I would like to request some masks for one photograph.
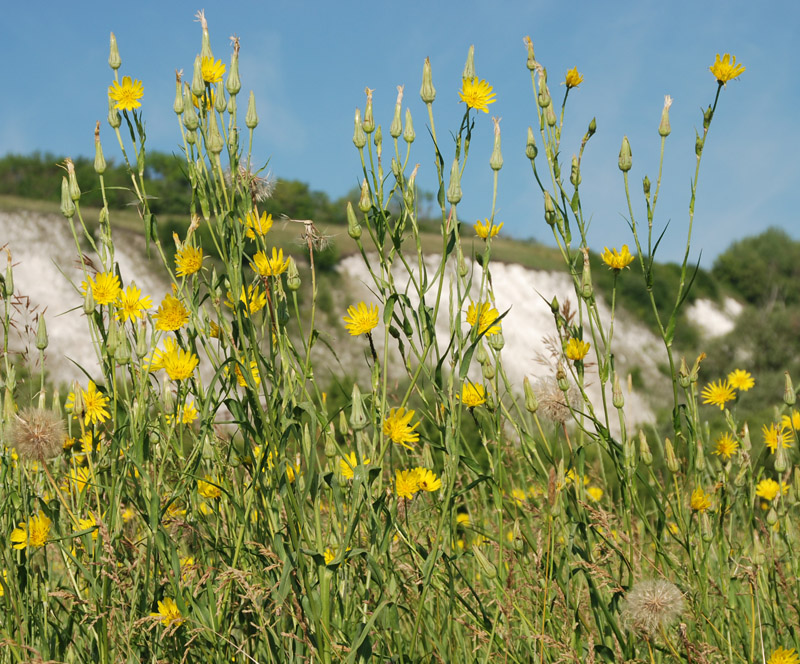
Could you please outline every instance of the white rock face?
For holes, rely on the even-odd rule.
[[[704,299],[696,299],[687,309],[687,316],[690,321],[699,328],[703,335],[708,338],[713,338],[725,335],[733,330],[737,319],[743,307],[739,302],[730,297],[726,297],[721,308],[714,302]]]

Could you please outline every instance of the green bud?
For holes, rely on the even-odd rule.
[[[36,340],[36,346],[38,350],[43,351],[48,347],[48,335],[47,333],[44,315],[40,314],[38,318],[38,322]]]
[[[362,182],[361,191],[360,197],[358,205],[360,212],[366,213],[370,210],[372,206],[370,192],[368,182],[365,177]]]
[[[551,313],[555,314],[554,315],[559,313],[560,307],[560,306],[556,296],[555,298],[555,295],[550,304]]]
[[[251,90],[249,97],[248,106],[245,120],[245,124],[248,129],[253,130],[258,125],[259,119],[257,114],[254,94]]]
[[[94,313],[95,307],[95,301],[93,295],[93,291],[91,287],[88,287],[84,296],[83,311],[88,316]]]
[[[712,120],[714,112],[710,104],[707,109],[703,115],[703,125],[704,129],[708,129]]]
[[[375,124],[373,114],[372,96],[373,90],[369,88],[365,88],[365,92],[367,97],[362,125],[363,130],[369,135],[375,128]]]
[[[230,95],[228,99],[227,106],[227,111],[230,116],[235,116],[237,112],[237,108],[236,96]]]
[[[337,451],[334,432],[330,429],[326,429],[324,439],[325,439],[324,452],[327,459],[332,460],[336,455]],[[347,432],[347,424],[346,417],[343,410],[340,411],[339,420],[340,431],[344,436]],[[342,430],[342,426],[344,426],[344,430]]]
[[[487,558],[479,546],[474,546],[472,549],[473,554],[487,579],[492,580],[496,578],[497,574],[496,566]]]
[[[596,132],[597,126],[596,118],[593,117],[593,118],[588,127],[587,133],[589,137],[593,136]]]
[[[696,442],[696,449],[694,467],[697,472],[702,472],[706,467],[704,451],[702,438],[699,435]]]
[[[176,92],[173,107],[174,112],[178,115],[182,114],[184,110],[184,104],[182,80],[181,81],[182,76],[180,71],[176,70]]]
[[[195,59],[193,67],[193,74],[190,88],[193,95],[198,98],[202,98],[205,92],[205,83],[202,74],[202,61],[201,56],[197,55]]]
[[[771,506],[767,514],[766,520],[769,526],[773,526],[777,523],[778,519],[778,515],[774,507]]]
[[[738,487],[744,486],[747,482],[747,477],[749,470],[749,461],[745,461],[742,465],[734,480],[734,485]]]
[[[411,120],[411,109],[406,108],[406,120],[403,126],[403,140],[407,143],[413,143],[416,136],[414,132],[414,124]]]
[[[632,166],[632,154],[630,144],[626,135],[623,139],[618,161],[618,166],[621,171],[626,172],[630,170]]]
[[[460,176],[458,160],[454,159],[451,168],[450,179],[450,183],[447,190],[447,199],[452,205],[456,205],[462,198],[462,192],[460,182]]]
[[[211,154],[219,155],[224,147],[224,141],[218,127],[216,115],[213,111],[209,115],[209,126],[206,141],[206,147]]]
[[[348,223],[348,234],[352,239],[357,240],[362,236],[362,229],[357,219],[352,205],[350,201],[347,202],[346,212]]]
[[[539,106],[544,109],[551,106],[551,98],[546,80],[546,71],[543,69],[543,73],[540,77],[540,88],[537,100]]]
[[[623,395],[618,375],[615,370],[613,373],[612,400],[612,403],[615,408],[620,409],[624,407],[624,395]]]
[[[641,459],[645,466],[651,466],[653,462],[653,456],[648,444],[647,439],[643,431],[639,430],[639,451]]]
[[[785,386],[783,398],[784,403],[788,406],[793,406],[796,402],[797,398],[790,375],[787,370],[785,373]]]
[[[130,344],[126,336],[123,336],[121,340],[114,356],[116,362],[121,365],[126,365],[130,362],[131,356],[131,349]]]
[[[364,131],[361,119],[361,113],[359,108],[355,109],[353,144],[359,149],[361,149],[367,144],[367,137]]]
[[[369,423],[364,407],[363,399],[357,383],[354,383],[351,395],[351,408],[350,425],[354,432],[362,431]]]
[[[121,60],[115,36],[112,31],[110,34],[110,49],[108,63],[110,67],[114,70],[118,70],[121,65]]]
[[[499,118],[492,118],[494,126],[494,138],[493,149],[490,160],[490,166],[492,170],[499,171],[503,165],[503,159],[501,151],[501,137],[499,123]]]
[[[107,120],[110,126],[115,129],[119,128],[121,124],[121,118],[119,113],[116,109],[114,100],[109,97],[109,107],[108,116]]]
[[[219,81],[216,86],[214,104],[215,109],[220,115],[223,114],[227,107],[227,104],[225,96],[224,87],[221,80]]]
[[[377,158],[380,160],[382,154],[382,134],[381,125],[377,125],[373,139],[376,149]],[[379,162],[380,167],[380,161]]]
[[[713,539],[713,531],[711,521],[709,516],[705,511],[701,516],[701,533],[702,539],[706,542],[711,542]]]
[[[527,139],[525,153],[529,160],[533,161],[536,157],[538,153],[538,149],[535,142],[535,138],[533,130],[529,125],[527,133]]]
[[[109,322],[105,345],[107,353],[110,357],[114,356],[119,344],[119,332],[117,323],[113,319]]]
[[[527,51],[527,58],[526,65],[529,70],[532,71],[536,69],[537,65],[535,58],[534,48],[530,37],[526,36],[524,39]]]
[[[525,409],[532,414],[536,413],[539,407],[538,400],[528,377],[526,376],[523,381],[524,394],[525,400]]]
[[[289,256],[287,271],[287,287],[292,291],[296,291],[300,288],[301,282],[297,266],[293,258]]]
[[[570,182],[574,185],[572,186],[578,187],[581,183],[580,166],[577,157],[573,154],[571,164]]]
[[[482,375],[485,380],[490,381],[494,379],[496,375],[496,371],[494,365],[490,362],[486,362],[482,367]]]
[[[748,452],[752,449],[752,445],[749,433],[749,427],[746,421],[743,426],[740,434],[741,444],[741,448],[743,452]]]
[[[495,334],[490,336],[488,342],[490,347],[494,350],[498,352],[502,350],[505,344],[504,336],[501,331]]]
[[[644,195],[648,198],[649,198],[651,189],[651,183],[648,177],[646,175],[643,180],[643,189]]]
[[[675,454],[674,449],[672,443],[669,438],[665,438],[665,454],[667,466],[672,473],[677,473],[680,468],[680,464]]]
[[[689,370],[684,357],[682,357],[678,371],[678,384],[684,389],[688,388],[691,382]]]
[[[190,132],[195,131],[199,126],[199,119],[192,100],[191,93],[187,85],[184,89],[184,112],[182,116],[182,121],[185,128]]]
[[[549,192],[550,191],[545,190],[544,195],[545,217],[546,223],[552,227],[555,223],[557,218],[554,204]]]
[[[765,564],[766,558],[765,551],[760,539],[758,532],[754,530],[753,533],[753,550],[752,559],[754,564],[758,566]]]
[[[73,202],[78,202],[81,196],[81,192],[78,184],[74,165],[71,159],[67,158],[65,161],[65,166],[67,171],[68,177],[69,195]]]
[[[430,105],[435,99],[436,91],[433,85],[430,59],[426,58],[424,63],[422,85],[420,91],[420,95],[423,102]]]
[[[565,393],[569,390],[570,386],[564,366],[559,362],[556,373],[556,379],[558,386],[561,391]]]
[[[231,153],[235,154],[238,153],[239,137],[239,132],[238,128],[234,126],[230,130],[228,136],[228,147]]]
[[[557,118],[552,104],[551,104],[544,108],[544,112],[545,120],[549,127],[554,127],[557,123]]]
[[[403,130],[402,126],[401,109],[403,94],[403,86],[397,86],[398,93],[392,121],[389,132],[392,137],[396,139],[400,136]]]
[[[696,132],[695,152],[697,157],[700,158],[704,145],[704,139]]]
[[[474,45],[470,45],[468,52],[468,55],[462,75],[462,79],[466,79],[471,80],[476,76],[475,72],[474,63]]]
[[[74,202],[71,198],[69,184],[66,176],[62,176],[61,199],[61,205],[60,209],[62,214],[67,218],[70,219],[74,216],[76,209]]]
[[[468,275],[469,269],[464,258],[463,251],[459,243],[457,253],[457,268],[459,276],[464,278]]]
[[[482,365],[489,361],[489,356],[487,352],[483,343],[479,344],[475,357],[478,363]]]
[[[637,464],[635,446],[633,441],[630,437],[625,437],[622,447],[623,447],[623,463],[625,468],[629,471],[633,471],[636,467]]]
[[[241,88],[241,84],[239,74],[239,42],[238,38],[234,38],[234,49],[231,58],[230,68],[226,82],[226,88],[230,96],[234,96],[238,94]]]
[[[139,360],[143,359],[149,353],[149,345],[147,341],[146,325],[143,321],[136,329],[136,345],[135,349],[136,355]]]
[[[774,462],[774,468],[777,473],[784,473],[789,467],[789,461],[786,449],[780,439],[776,447]]]
[[[206,20],[203,9],[196,14],[196,19],[201,23],[202,33],[202,40],[201,53],[202,57],[212,58],[213,56],[210,44],[210,39]]]
[[[104,158],[99,135],[100,131],[100,122],[97,120],[95,131],[95,150],[94,169],[97,174],[102,175],[106,169],[106,162]]]
[[[7,261],[7,265],[3,282],[3,295],[5,299],[10,299],[14,292],[14,286],[12,266],[11,256],[8,252]]]
[[[671,130],[669,116],[669,109],[672,104],[672,96],[666,95],[658,132],[661,137],[666,137],[670,134]]]
[[[590,300],[593,295],[593,288],[588,249],[584,248],[583,250],[583,268],[581,277],[580,292],[581,296],[586,300]]]

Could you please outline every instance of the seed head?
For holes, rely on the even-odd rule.
[[[55,457],[61,452],[66,435],[63,420],[52,411],[38,408],[27,408],[14,417],[10,431],[10,440],[21,458],[29,460],[43,461]]]
[[[684,608],[683,595],[679,589],[671,582],[663,580],[644,580],[633,585],[624,599],[620,613],[622,622],[630,630],[648,636],[660,633],[671,625],[678,619]]]
[[[533,391],[538,402],[541,413],[553,422],[561,425],[570,418],[570,405],[578,402],[577,390],[570,384],[566,392],[562,391],[554,377],[540,379],[534,386]]]

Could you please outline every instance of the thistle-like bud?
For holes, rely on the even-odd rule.
[[[590,300],[593,295],[593,288],[589,256],[589,252],[587,248],[582,248],[583,256],[583,267],[580,286],[580,295],[586,300]]]
[[[624,408],[624,397],[619,380],[618,374],[615,370],[613,373],[612,402],[613,406],[618,409]]]
[[[659,135],[663,137],[667,137],[671,131],[669,116],[669,109],[671,106],[673,101],[670,95],[666,95],[662,112],[660,123],[658,130]]]
[[[202,40],[201,53],[202,57],[212,58],[213,56],[210,44],[210,40],[207,23],[203,10],[199,10],[196,15],[196,19],[200,22],[202,30]]]
[[[555,206],[551,197],[549,191],[545,190],[544,194],[545,218],[548,225],[552,226],[556,223],[557,217],[556,213]]]
[[[370,210],[372,206],[369,187],[368,183],[365,177],[362,182],[360,197],[358,205],[360,212],[366,213]]]
[[[694,463],[694,467],[697,472],[702,472],[706,467],[703,443],[702,437],[698,436],[696,443],[696,450]]]
[[[551,98],[546,80],[546,70],[542,70],[540,77],[540,87],[537,101],[539,106],[544,109],[551,106]]]
[[[539,407],[538,400],[528,377],[526,376],[523,381],[524,394],[525,400],[525,409],[532,414],[536,413]]]
[[[489,360],[489,356],[487,352],[483,343],[481,342],[478,347],[475,356],[476,361],[481,365],[486,364]]]
[[[118,70],[121,65],[121,60],[115,36],[112,31],[110,34],[110,47],[108,63],[110,67],[114,70]]]
[[[687,363],[684,356],[681,360],[678,371],[678,383],[681,387],[685,389],[689,387],[690,383],[690,375]]]
[[[362,229],[358,221],[351,203],[349,200],[347,203],[346,212],[348,223],[348,234],[352,239],[357,240],[362,236]]]
[[[621,148],[619,155],[618,164],[620,171],[626,172],[630,170],[632,166],[632,156],[631,147],[627,136],[624,136]]]
[[[379,169],[380,167],[380,161],[382,153],[382,133],[381,126],[379,125],[375,128],[375,133],[373,139],[376,149],[376,154],[379,161]]]
[[[407,107],[405,114],[405,119],[403,133],[403,140],[410,144],[415,140],[415,134],[413,126],[411,111]]]
[[[789,467],[789,461],[786,449],[783,444],[782,440],[778,440],[776,448],[774,462],[774,468],[777,473],[784,473]]]
[[[651,187],[651,183],[648,177],[646,175],[643,180],[643,189],[644,195],[648,198],[650,197]]]
[[[430,105],[435,100],[436,92],[432,80],[432,75],[430,59],[426,58],[424,63],[423,70],[422,85],[420,91],[420,95],[423,102]]]
[[[236,96],[241,88],[241,84],[239,74],[239,39],[234,37],[233,42],[234,49],[231,58],[230,68],[226,82],[226,88],[230,96]]]
[[[40,313],[38,321],[36,340],[36,346],[38,350],[43,351],[48,347],[48,335],[47,333],[44,315]]]
[[[362,125],[363,130],[369,135],[375,128],[375,124],[373,114],[373,109],[372,98],[373,90],[369,88],[365,88],[365,92],[367,97]]]
[[[257,114],[254,94],[251,90],[249,97],[248,106],[245,119],[245,124],[248,129],[253,130],[258,125],[259,119]]]
[[[787,370],[785,373],[785,387],[784,391],[783,400],[786,405],[790,407],[796,403],[797,397],[790,375]]]
[[[462,75],[462,79],[472,80],[476,76],[475,72],[474,63],[474,45],[470,45],[468,52],[468,55]]]
[[[488,342],[490,347],[494,350],[498,352],[502,350],[505,344],[504,336],[501,331],[495,334],[490,336]]]
[[[552,104],[551,104],[544,108],[544,114],[545,120],[549,127],[554,127],[557,123],[557,118]]]
[[[362,431],[367,426],[369,422],[364,409],[363,399],[357,383],[354,383],[351,396],[351,415],[349,421],[350,425],[354,432]]]
[[[211,112],[209,115],[209,126],[206,143],[206,147],[211,154],[219,155],[224,147],[224,141],[218,127],[218,125],[215,113]]]
[[[494,138],[493,149],[490,160],[490,166],[492,170],[499,171],[503,165],[503,159],[501,151],[501,140],[500,127],[499,125],[500,119],[493,117],[494,131]]]
[[[178,115],[182,114],[184,110],[183,85],[182,84],[182,71],[176,69],[176,93],[173,105],[174,112]]]
[[[94,169],[97,174],[102,175],[106,169],[106,162],[104,157],[100,140],[100,122],[97,120],[95,131],[95,150]]]
[[[527,58],[526,65],[529,70],[532,71],[536,70],[537,64],[535,58],[534,47],[531,39],[528,35],[524,38],[524,42],[527,50]]]
[[[119,113],[115,107],[115,101],[109,97],[109,108],[107,120],[110,126],[115,129],[119,128],[121,124],[121,117]]]
[[[335,441],[335,429],[333,429],[333,422],[331,426],[325,430],[324,437],[325,442],[324,449],[325,456],[329,460],[333,459],[336,455],[337,451]],[[339,429],[342,435],[346,435],[348,431],[347,419],[343,409],[341,410],[339,416]]]
[[[397,86],[398,93],[395,106],[392,122],[390,126],[389,132],[392,138],[396,139],[401,135],[403,130],[402,125],[402,110],[403,86]]]
[[[710,104],[703,115],[703,125],[704,129],[708,129],[713,118],[713,114],[714,112]]]
[[[202,73],[202,61],[201,56],[197,55],[193,65],[193,74],[190,88],[193,95],[199,98],[203,97],[205,90],[205,85]]]
[[[182,116],[182,121],[184,126],[190,133],[195,131],[199,126],[199,119],[192,102],[191,93],[187,85],[184,89],[184,112]],[[187,140],[192,141],[187,135]]]
[[[767,514],[766,520],[768,525],[773,526],[778,522],[778,515],[774,507],[771,506]]]
[[[597,126],[596,118],[594,116],[588,127],[587,132],[588,137],[589,137],[593,136],[596,132]]]
[[[121,365],[126,365],[130,362],[131,356],[131,349],[130,344],[126,336],[123,336],[117,348],[114,358],[117,363]]]
[[[538,153],[538,149],[536,145],[533,129],[529,125],[527,132],[527,139],[525,152],[528,159],[532,161],[535,159]]]
[[[573,186],[578,187],[581,183],[580,166],[577,157],[573,155],[571,163],[570,181]]]
[[[643,431],[639,430],[639,451],[642,462],[645,466],[651,466],[653,462],[653,456],[646,437]]]
[[[300,288],[301,280],[296,263],[291,256],[288,258],[287,277],[287,287],[292,291],[296,291]]]
[[[361,113],[359,108],[355,109],[353,142],[356,147],[360,150],[367,144],[367,137],[364,131],[361,119]]]
[[[677,473],[680,468],[680,464],[675,454],[674,449],[672,443],[669,438],[665,438],[665,454],[667,466],[672,473]]]
[[[142,322],[136,329],[136,336],[135,340],[136,342],[135,351],[138,359],[141,360],[149,353],[149,345],[147,341],[146,323]]]
[[[74,202],[71,198],[69,184],[66,176],[62,176],[61,197],[61,204],[60,208],[61,212],[66,218],[70,219],[74,216],[76,209]]]
[[[220,115],[223,114],[227,107],[227,104],[224,91],[224,87],[222,81],[218,81],[216,87],[214,99],[214,108]]]
[[[556,296],[554,296],[550,304],[551,313],[555,315],[559,313],[560,307],[559,303]]]
[[[447,200],[453,205],[458,204],[462,197],[462,191],[460,183],[460,174],[458,160],[454,159],[451,167],[450,182],[447,191]]]
[[[486,362],[482,367],[482,376],[486,381],[490,381],[494,379],[496,375],[496,370],[494,366],[491,362]]]
[[[84,296],[83,309],[84,313],[88,316],[94,313],[95,307],[95,302],[93,294],[93,290],[91,287],[87,287],[86,292]]]
[[[701,157],[704,145],[704,139],[696,132],[695,152],[698,159]]]
[[[235,116],[237,112],[237,108],[236,96],[230,95],[228,99],[227,106],[227,111],[230,116]]]

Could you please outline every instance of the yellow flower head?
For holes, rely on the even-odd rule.
[[[363,334],[368,333],[378,325],[379,319],[379,310],[377,306],[371,303],[369,306],[363,301],[355,305],[348,306],[347,315],[343,319],[346,328],[351,336],[357,336]]]
[[[701,513],[707,511],[711,506],[711,502],[710,495],[705,493],[702,488],[696,488],[691,495],[690,503],[691,509]]]
[[[245,305],[247,312],[251,315],[261,310],[266,304],[267,300],[265,292],[261,292],[258,287],[250,285],[245,289],[242,285],[239,301]],[[232,309],[236,307],[232,297],[230,290],[227,294],[227,299],[225,305]]]
[[[182,349],[176,344],[174,340],[167,338],[164,343],[165,349],[162,351],[157,349],[154,351],[153,358],[147,369],[152,372],[162,369],[166,371],[171,380],[184,380],[190,377],[199,362],[197,356],[190,352]]]
[[[206,111],[214,107],[216,100],[216,94],[214,89],[204,91],[200,97],[192,95],[192,102],[195,108]]]
[[[107,305],[116,301],[120,292],[121,288],[119,277],[112,272],[103,272],[96,274],[94,278],[88,276],[88,282],[82,282],[82,287],[84,294],[91,288],[92,295],[96,304],[103,305]]]
[[[634,257],[629,250],[628,245],[623,245],[621,251],[619,251],[615,248],[610,250],[606,247],[604,247],[604,251],[600,258],[613,270],[619,271],[629,266],[633,262]]]
[[[484,333],[488,336],[500,333],[501,327],[498,320],[499,316],[498,312],[489,302],[481,303],[477,303],[471,302],[467,311],[467,322],[474,327],[477,323],[479,333]]]
[[[84,530],[93,529],[91,536],[93,540],[97,539],[98,530],[97,525],[98,525],[94,514],[90,514],[88,518],[77,518],[77,526],[74,532],[78,532]]]
[[[574,337],[571,337],[568,342],[565,350],[565,354],[568,359],[576,362],[584,359],[588,353],[590,348],[590,344]]]
[[[185,424],[190,424],[196,420],[198,416],[198,412],[193,401],[189,401],[183,406],[179,406],[177,409],[176,418],[178,423]],[[172,421],[173,417],[169,414],[168,421]]]
[[[766,500],[771,501],[780,493],[784,494],[789,490],[785,483],[779,483],[772,479],[767,478],[760,481],[756,486],[756,495]]]
[[[800,658],[794,649],[786,649],[780,647],[771,653],[770,657],[767,662],[767,664],[800,664]]]
[[[591,500],[595,502],[599,502],[604,494],[603,489],[599,487],[595,486],[591,486],[586,489],[586,494]]]
[[[87,391],[79,388],[83,403],[85,417],[84,422],[86,426],[96,423],[101,423],[110,417],[109,413],[106,409],[109,399],[97,390],[94,382],[89,381]],[[65,403],[65,407],[70,411],[74,411],[75,394],[70,392]]]
[[[788,448],[792,446],[791,437],[791,433],[789,429],[785,427],[783,423],[773,423],[768,426],[763,424],[762,431],[765,445],[769,448],[772,453],[775,453],[779,444],[784,448]]]
[[[108,92],[110,99],[117,103],[113,106],[117,110],[133,110],[140,107],[141,103],[138,101],[143,95],[143,88],[142,83],[138,80],[132,80],[130,76],[124,76],[121,86],[116,80],[109,87]]]
[[[273,219],[271,214],[267,215],[264,211],[258,217],[255,211],[248,212],[242,222],[246,227],[246,236],[250,239],[255,239],[257,235],[263,238],[269,231],[273,224]]]
[[[432,492],[441,488],[441,479],[437,477],[433,471],[422,467],[418,467],[414,469],[416,471],[418,488],[425,491]]]
[[[568,71],[565,78],[565,84],[569,90],[569,88],[578,87],[583,80],[583,76],[578,72],[577,67],[575,67]]]
[[[419,421],[412,426],[410,423],[415,414],[414,410],[402,408],[392,408],[383,425],[383,433],[395,443],[400,444],[409,449],[413,449],[410,444],[418,442],[419,438],[419,434],[413,430],[419,425]]]
[[[719,84],[723,85],[742,74],[745,70],[744,65],[736,63],[736,57],[726,53],[722,58],[717,54],[714,64],[709,69],[716,78]]]
[[[173,625],[178,626],[186,622],[173,598],[165,597],[163,600],[158,602],[158,612],[150,613],[151,617],[158,618],[166,628]]]
[[[341,460],[340,458],[339,467],[341,476],[345,479],[352,480],[354,476],[354,470],[359,465],[357,459],[355,452],[348,452]],[[361,466],[365,466],[370,463],[370,459],[363,459]]]
[[[755,382],[750,373],[744,370],[737,369],[728,374],[728,381],[733,388],[742,391],[747,391],[754,386]]]
[[[175,331],[179,329],[188,322],[189,316],[189,312],[184,306],[182,302],[170,294],[166,294],[159,307],[153,317],[156,323],[156,329],[163,331]]]
[[[273,247],[272,252],[272,258],[268,258],[266,254],[262,251],[257,252],[253,257],[254,265],[250,266],[262,277],[277,276],[288,270],[289,260],[288,256],[284,261],[283,251]]]
[[[78,493],[82,493],[92,482],[93,478],[89,469],[85,468],[80,468],[76,469],[71,469],[68,477],[70,485],[71,484],[77,489]]]
[[[36,514],[30,518],[27,523],[21,522],[18,528],[13,530],[10,537],[13,548],[18,549],[23,549],[27,547],[37,548],[42,547],[47,543],[50,531],[51,521],[45,514]]]
[[[800,431],[800,411],[793,409],[790,415],[784,415],[781,420],[782,427],[790,429],[794,429],[796,431]]]
[[[123,322],[133,321],[144,317],[144,312],[151,307],[151,298],[147,296],[142,297],[141,290],[132,282],[127,289],[120,292],[116,300],[117,310],[116,315],[117,319]]]
[[[491,237],[495,237],[500,231],[504,224],[504,221],[499,224],[495,224],[487,218],[484,222],[477,220],[474,226],[477,235],[484,240]]]
[[[459,93],[461,99],[468,107],[488,113],[488,105],[496,101],[493,91],[493,87],[484,80],[480,80],[474,77],[470,79],[466,78],[462,79],[462,87]]]
[[[467,383],[463,384],[460,398],[462,403],[469,408],[473,408],[486,402],[485,387],[481,384]]]
[[[177,252],[175,256],[176,276],[183,277],[188,276],[197,272],[202,268],[203,252],[202,248],[197,248],[186,245]]]
[[[219,486],[219,481],[217,478],[213,478],[209,475],[205,475],[203,480],[198,480],[197,485],[198,493],[205,498],[210,499],[217,499],[222,496],[222,492]]]
[[[725,459],[729,459],[737,452],[739,445],[738,441],[728,432],[725,432],[717,438],[715,447],[713,454],[720,456]]]
[[[724,381],[711,382],[702,389],[701,394],[703,399],[702,404],[709,404],[719,406],[720,410],[723,410],[726,402],[734,400],[736,397],[735,390],[727,379]]]
[[[419,483],[417,469],[409,469],[411,470],[396,471],[395,488],[395,492],[399,497],[409,499],[413,498],[414,494],[419,490]]]
[[[216,60],[212,57],[203,57],[201,61],[201,71],[204,82],[209,83],[216,83],[222,80],[222,78],[226,70],[226,65],[220,60]]]
[[[259,386],[261,381],[257,360],[252,360],[249,365],[250,374],[254,385]],[[238,363],[236,363],[234,371],[239,385],[243,387],[247,387],[247,381]]]

